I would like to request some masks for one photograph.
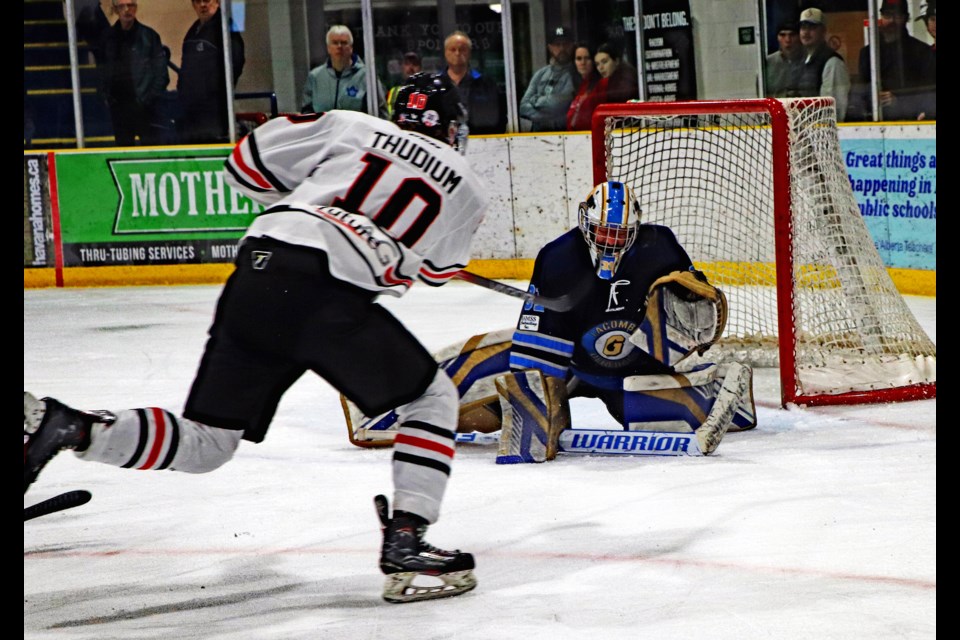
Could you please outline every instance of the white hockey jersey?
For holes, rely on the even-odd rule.
[[[471,242],[490,202],[465,158],[450,146],[418,133],[402,130],[391,122],[358,112],[333,110],[324,114],[280,117],[263,124],[238,143],[225,163],[227,181],[235,188],[268,207],[251,225],[244,237],[268,237],[287,243],[320,249],[327,253],[331,275],[363,288],[399,296],[406,292],[416,279],[436,287],[445,283],[469,263]]]

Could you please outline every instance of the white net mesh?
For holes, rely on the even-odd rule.
[[[797,395],[839,394],[935,382],[935,347],[913,317],[888,274],[860,214],[841,155],[832,99],[789,100],[729,101],[721,110],[716,103],[703,103],[708,110],[695,114],[689,102],[675,112],[658,115],[637,112],[605,118],[606,176],[632,185],[643,209],[643,221],[671,226],[699,268],[727,294],[731,309],[724,340],[706,354],[710,360],[730,357],[759,366],[776,366],[781,358],[796,360],[792,380]],[[793,282],[780,282],[780,292],[792,300],[791,332],[795,340],[794,348],[782,353],[778,320],[777,276],[778,244],[780,260],[789,264]],[[786,112],[786,125],[774,115],[782,107]],[[662,103],[651,108],[671,109]],[[639,111],[641,105],[623,105]]]

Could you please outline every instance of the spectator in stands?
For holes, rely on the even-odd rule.
[[[219,0],[190,0],[198,18],[190,27],[183,40],[181,62],[177,86],[179,109],[177,124],[180,140],[184,144],[229,142],[229,128],[224,47],[221,24],[222,16]],[[234,30],[230,23],[230,38],[232,81],[235,86],[243,70],[245,62],[244,43],[240,33]]]
[[[934,41],[930,48],[933,55],[932,63],[933,67],[929,75],[935,82],[936,78],[936,0],[929,0],[923,9],[923,13],[916,20],[923,20],[927,31]],[[919,120],[936,120],[936,105],[935,84],[934,86],[934,94],[927,104],[927,110],[920,114]],[[930,108],[932,105],[932,112]]]
[[[591,118],[594,110],[599,103],[600,93],[597,89],[600,77],[595,67],[592,48],[585,42],[578,42],[574,48],[574,63],[580,78],[580,84],[567,112],[567,129],[572,131],[579,130],[589,130],[591,126]]]
[[[788,87],[786,95],[793,96],[829,96],[834,97],[837,122],[845,121],[849,101],[850,85],[849,73],[842,57],[826,43],[826,18],[819,8],[808,8],[800,14],[800,42],[803,48],[803,63],[797,83],[794,87]]]
[[[804,67],[804,50],[801,44],[799,34],[799,23],[794,19],[789,19],[780,23],[777,30],[777,34],[779,49],[766,57],[766,96],[771,97],[795,97],[795,91]]]
[[[918,21],[922,20],[924,23],[927,31],[934,41],[932,47],[931,47],[935,55],[936,51],[936,0],[928,0],[922,14],[917,19]]]
[[[392,119],[393,113],[393,104],[397,94],[401,88],[405,85],[407,78],[422,71],[422,61],[420,55],[412,50],[403,55],[401,62],[402,74],[401,83],[392,87],[387,93],[386,102],[386,108],[389,118]]]
[[[535,72],[520,102],[519,115],[524,120],[529,121],[529,130],[534,132],[551,131],[564,131],[567,125],[566,115],[580,83],[580,77],[573,62],[574,44],[570,30],[565,27],[558,27],[550,36],[548,47],[550,58],[549,63]],[[524,122],[525,131],[528,125]]]
[[[367,112],[367,75],[368,69],[363,60],[353,50],[354,39],[351,31],[346,25],[332,25],[326,34],[327,61],[311,70],[308,75],[303,90],[301,110],[306,113],[321,113],[335,109]],[[378,102],[377,113],[373,114],[383,118],[388,117],[384,99],[385,91],[378,79]]]
[[[879,43],[879,100],[882,120],[915,120],[936,115],[936,76],[935,57],[930,45],[908,34],[906,27],[910,15],[904,0],[883,0],[878,21]],[[867,118],[872,111],[871,104],[870,70],[872,58],[870,46],[866,45],[861,49],[859,59],[859,83],[855,90],[858,113]]]
[[[620,103],[639,98],[639,86],[637,69],[622,58],[622,48],[612,43],[604,43],[598,47],[594,60],[601,79],[597,87],[601,94],[600,103]]]
[[[447,77],[457,86],[462,103],[466,106],[468,114],[468,123],[471,134],[487,134],[504,133],[506,126],[506,117],[505,100],[501,96],[499,89],[494,81],[477,70],[471,67],[472,43],[469,36],[460,31],[454,31],[444,40],[444,55],[447,67],[440,74]]]
[[[99,65],[102,59],[101,48],[102,39],[106,30],[110,28],[110,22],[103,10],[100,0],[75,0],[74,7],[76,14],[76,31],[78,40],[86,43],[86,49],[93,57],[95,65]]]
[[[112,0],[113,12],[119,17],[113,26],[106,30],[102,40],[101,81],[101,95],[109,107],[116,144],[120,146],[147,145],[158,144],[161,140],[156,108],[169,83],[168,60],[158,32],[137,20],[137,0]]]

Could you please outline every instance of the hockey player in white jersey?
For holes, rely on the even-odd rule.
[[[462,154],[467,137],[466,114],[454,85],[437,75],[417,74],[398,92],[393,123],[350,110],[279,118],[267,122],[237,144],[225,164],[230,184],[269,207],[252,223],[241,242],[233,271],[219,299],[209,338],[182,415],[155,407],[109,412],[79,412],[54,399],[24,394],[24,492],[59,449],[73,448],[79,458],[129,468],[208,473],[230,460],[241,439],[262,442],[283,394],[308,369],[319,375],[372,416],[393,408],[401,419],[393,457],[394,509],[391,517],[385,496],[374,498],[384,532],[380,568],[387,576],[383,597],[393,603],[457,595],[476,586],[472,554],[434,548],[422,539],[428,525],[437,521],[452,462],[458,413],[458,390],[414,335],[376,301],[379,294],[402,295],[416,281],[442,286],[470,261],[470,244],[488,205],[484,191]],[[433,576],[433,584],[422,585],[422,576]]]

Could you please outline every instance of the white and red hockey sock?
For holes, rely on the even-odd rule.
[[[394,508],[421,516],[431,523],[437,520],[455,451],[454,432],[450,430],[415,421],[402,424],[394,441],[393,474],[395,490]]]
[[[117,420],[110,424],[95,424],[92,431],[90,447],[76,455],[85,460],[96,461],[116,466],[141,470],[158,470],[167,469],[196,473],[212,471],[231,459],[243,432],[212,427],[180,417],[160,408],[149,407],[116,412]]]

